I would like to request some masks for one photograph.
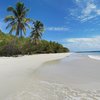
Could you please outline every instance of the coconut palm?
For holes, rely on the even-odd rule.
[[[13,15],[11,15],[7,16],[4,20],[5,22],[9,22],[6,28],[6,29],[11,28],[9,33],[10,33],[11,35],[14,30],[16,32],[16,36],[18,36],[22,37],[23,33],[26,34],[26,25],[29,29],[30,27],[28,23],[29,22],[32,20],[30,18],[26,18],[26,15],[29,10],[29,9],[26,8],[24,4],[25,3],[19,2],[17,3],[15,8],[11,7],[9,7],[8,6],[7,11],[12,12]]]
[[[32,41],[37,45],[41,39],[42,35],[43,30],[44,32],[44,27],[43,23],[37,20],[38,21],[33,22],[34,27],[32,28],[31,37]]]

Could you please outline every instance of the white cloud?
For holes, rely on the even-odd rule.
[[[70,28],[62,27],[47,27],[46,30],[49,31],[68,31],[69,29]]]
[[[100,15],[100,9],[95,11],[97,12],[96,13],[99,15]]]
[[[76,3],[78,8],[74,9],[71,10],[70,14],[76,17],[78,17],[76,18],[82,22],[85,22],[94,18],[98,16],[100,16],[100,7],[97,6],[99,5],[95,2],[93,2],[97,0],[75,0]]]
[[[84,17],[89,16],[94,10],[94,13],[96,9],[96,5],[92,3],[87,3],[87,5],[85,9],[84,8],[82,12]]]
[[[63,40],[64,44],[64,45],[68,47],[72,50],[78,51],[79,49],[79,51],[86,50],[100,50],[100,36],[95,36],[97,37],[83,38],[73,38],[65,39]]]

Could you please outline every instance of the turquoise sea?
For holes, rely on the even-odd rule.
[[[98,56],[100,55],[100,51],[84,51],[80,52],[74,52],[76,53],[84,55],[97,55],[95,56],[99,55]]]

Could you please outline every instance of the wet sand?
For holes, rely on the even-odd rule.
[[[37,79],[40,79],[45,80],[50,82],[54,82],[57,81],[55,82],[66,84],[71,87],[75,87],[85,89],[96,89],[100,88],[100,61],[98,60],[92,59],[87,56],[89,55],[74,54],[70,55],[71,56],[65,58],[65,59],[49,62],[46,63],[41,67],[37,70],[36,71],[34,75],[35,76],[39,78]]]

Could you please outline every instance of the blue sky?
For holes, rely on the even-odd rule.
[[[70,48],[71,51],[90,50],[100,50],[100,0],[19,0],[23,2],[24,2],[27,7],[31,9],[30,10],[27,16],[36,20],[39,20],[43,22],[45,27],[45,31],[43,34],[43,39],[45,39],[55,41],[60,43],[69,48]],[[18,0],[10,0],[10,3],[9,0],[0,0],[0,29],[4,31],[5,32],[6,32],[10,31],[5,29],[6,25],[3,21],[3,20],[5,16],[11,14],[6,11],[6,10],[8,6],[14,6],[17,1],[20,1]],[[27,36],[29,35],[30,31],[27,31]]]

